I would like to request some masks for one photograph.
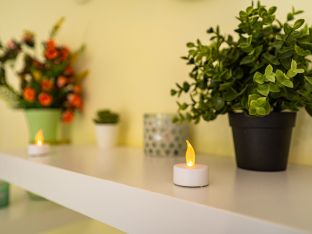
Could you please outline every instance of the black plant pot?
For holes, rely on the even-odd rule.
[[[296,113],[290,112],[274,112],[269,115],[264,117],[251,117],[241,113],[229,113],[229,121],[232,128],[235,150],[237,166],[244,169],[259,171],[281,171],[286,170],[287,166],[289,149],[292,131],[295,123]]]

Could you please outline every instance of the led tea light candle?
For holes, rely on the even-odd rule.
[[[44,131],[40,130],[36,133],[35,140],[35,144],[29,144],[28,149],[28,154],[32,156],[43,155],[49,153],[50,149],[50,147],[49,145],[44,143],[44,137],[43,132]]]
[[[208,167],[207,165],[199,164],[195,164],[195,152],[192,146],[188,140],[185,142],[187,143],[186,158],[186,163],[176,164],[174,165],[173,172],[173,180],[174,184],[181,186],[190,187],[200,187],[207,186],[208,184]]]

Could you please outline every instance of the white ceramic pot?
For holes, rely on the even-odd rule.
[[[96,134],[98,147],[104,149],[111,148],[115,146],[116,146],[117,142],[118,130],[118,125],[116,124],[96,124]]]

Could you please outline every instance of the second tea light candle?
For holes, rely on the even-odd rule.
[[[186,156],[186,163],[175,164],[173,168],[173,183],[176,185],[187,187],[202,187],[207,186],[209,182],[208,177],[208,166],[203,164],[195,164],[195,152],[192,146],[189,142],[190,141],[186,141],[187,145]]]
[[[208,167],[207,165],[199,164],[195,165],[192,167],[187,166],[185,163],[180,163],[182,164],[178,164],[174,165],[174,179],[173,177],[174,184],[187,187],[200,187],[207,186],[209,182],[208,179]]]

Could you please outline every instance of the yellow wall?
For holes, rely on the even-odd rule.
[[[206,40],[205,30],[210,26],[219,24],[223,32],[231,33],[237,22],[234,17],[240,9],[249,4],[251,0],[159,0],[155,1],[147,0],[31,0],[26,1],[10,0],[0,0],[0,33],[2,40],[19,35],[24,28],[34,29],[41,38],[45,37],[51,25],[61,16],[66,16],[67,20],[64,27],[59,36],[60,41],[77,48],[83,42],[87,44],[87,51],[83,59],[83,66],[89,68],[91,73],[85,84],[87,92],[85,111],[83,115],[76,119],[73,138],[75,144],[93,144],[95,140],[93,124],[91,120],[96,109],[103,107],[108,107],[120,112],[122,116],[122,135],[120,143],[131,146],[143,146],[142,135],[143,130],[142,121],[143,112],[174,112],[176,108],[175,101],[169,94],[169,90],[173,87],[175,82],[186,79],[189,69],[179,57],[186,54],[185,42],[199,38]],[[222,116],[212,123],[202,123],[194,128],[194,139],[197,151],[222,155],[233,155],[233,147],[230,130],[226,116]],[[15,111],[8,108],[5,104],[0,103],[0,147],[25,146],[27,141],[27,130],[22,111]],[[312,142],[310,135],[312,128],[312,120],[303,112],[299,112],[297,127],[294,133],[290,160],[297,163],[312,164],[310,153]],[[262,1],[267,4],[273,3],[279,7],[279,15],[283,16],[293,5],[306,11],[304,17],[312,24],[312,2],[308,0],[296,1],[286,0],[270,1]]]

